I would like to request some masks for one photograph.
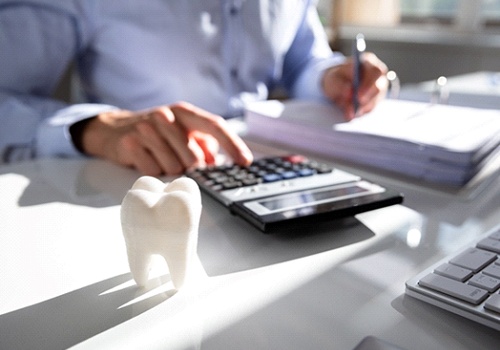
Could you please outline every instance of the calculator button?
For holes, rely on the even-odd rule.
[[[260,180],[255,178],[247,178],[242,180],[242,184],[245,186],[249,186],[256,185],[260,183]]]
[[[255,186],[264,183],[270,183],[289,180],[300,177],[304,177],[331,172],[332,168],[325,164],[315,161],[310,161],[306,157],[299,155],[291,155],[286,156],[257,159],[249,166],[230,165],[210,166],[189,171],[187,175],[193,178],[200,184],[207,187],[216,192],[243,187]],[[284,186],[289,186],[290,184],[283,183]]]
[[[303,177],[310,176],[314,175],[315,173],[315,171],[311,169],[305,168],[307,169],[302,169],[298,171],[299,176]]]
[[[299,155],[290,155],[292,156],[287,156],[282,158],[282,159],[291,163],[302,163],[307,161],[307,158],[303,156]]]
[[[236,181],[227,181],[223,183],[222,182],[222,186],[225,190],[232,189],[236,188],[241,187],[241,183]]]
[[[213,172],[209,172],[206,176],[211,179],[214,179],[226,176],[223,172],[215,171]]]
[[[209,187],[212,189],[212,190],[217,192],[223,190],[223,186],[221,184],[217,184]]]
[[[319,165],[311,166],[311,168],[312,168],[318,172],[319,174],[323,174],[332,172],[333,170],[333,168],[324,164],[317,164]]]
[[[296,172],[292,171],[284,171],[281,175],[283,179],[292,179],[298,177],[298,174]]]
[[[200,182],[204,185],[208,187],[211,187],[217,184],[214,180],[206,180],[202,182]]]
[[[279,174],[271,173],[272,174],[267,174],[263,176],[263,181],[266,182],[275,182],[281,180],[282,178]]]
[[[265,166],[265,170],[266,170],[270,172],[277,172],[278,166],[275,164],[269,164]]]

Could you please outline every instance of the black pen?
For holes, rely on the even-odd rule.
[[[352,100],[354,111],[356,117],[358,112],[359,106],[359,96],[358,98],[360,84],[362,79],[362,69],[361,54],[365,51],[366,47],[366,43],[363,34],[358,34],[353,45],[354,74],[353,75],[353,91]]]

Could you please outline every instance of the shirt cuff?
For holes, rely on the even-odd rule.
[[[334,66],[344,63],[346,59],[346,57],[340,53],[334,53],[331,57],[311,62],[309,67],[301,74],[292,91],[291,92],[293,98],[320,101],[329,101],[325,95],[322,86],[322,80],[324,71]]]
[[[82,153],[77,149],[72,141],[69,129],[71,125],[77,122],[94,116],[101,113],[118,109],[117,107],[109,105],[97,104],[76,104],[60,110],[54,116],[43,121],[42,125],[38,128],[36,140],[35,141],[36,157],[81,157]]]

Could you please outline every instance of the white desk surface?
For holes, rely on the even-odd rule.
[[[353,219],[317,226],[301,232],[264,235],[208,197],[204,196],[198,249],[201,260],[210,277],[206,285],[194,292],[174,293],[166,267],[159,262],[146,290],[136,287],[129,272],[119,218],[119,205],[124,195],[138,176],[134,171],[117,167],[99,160],[53,160],[49,159],[0,167],[0,349],[178,349],[352,349],[366,336],[373,335],[406,349],[491,349],[499,346],[500,333],[403,295],[405,281],[438,259],[454,251],[497,223],[500,216],[500,181],[498,177],[473,198],[360,170],[360,174],[405,193],[405,204],[362,214]],[[275,152],[253,144],[258,153]]]

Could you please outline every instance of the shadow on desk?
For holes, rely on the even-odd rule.
[[[198,253],[207,273],[211,276],[221,275],[263,267],[326,252],[357,243],[374,237],[374,233],[354,217],[313,223],[308,225],[294,225],[271,234],[265,234],[238,216],[230,214],[228,210],[212,198],[204,195],[203,200],[203,210],[200,225]]]
[[[93,207],[105,207],[119,205],[123,198],[140,174],[134,170],[119,166],[100,159],[72,159],[53,158],[49,159],[42,159],[30,162],[7,165],[0,168],[0,174],[11,173],[23,176],[30,181],[19,199],[18,205],[23,207],[55,202],[60,202]]]
[[[455,314],[413,298],[406,295],[402,295],[392,301],[391,306],[397,311],[403,315],[413,324],[417,324],[418,328],[425,332],[426,336],[434,339],[442,344],[443,348],[450,347],[450,341],[459,342],[462,347],[468,349],[493,348],[498,345],[499,335],[497,331],[493,329]]]
[[[154,286],[144,289],[140,289],[133,284],[121,289],[117,288],[131,280],[131,274],[123,274],[33,305],[4,314],[0,316],[0,349],[32,349],[49,350],[66,349],[120,324],[152,308],[173,295],[173,290],[163,292],[135,303],[130,302],[151,290]],[[167,276],[149,284],[163,283],[171,278]]]

